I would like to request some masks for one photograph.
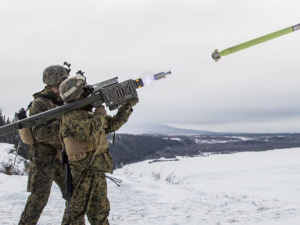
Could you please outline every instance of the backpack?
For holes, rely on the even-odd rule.
[[[31,128],[21,128],[23,129],[18,129],[22,142],[26,144],[30,145],[34,144],[34,139],[33,134]],[[24,108],[21,108],[18,113],[16,113],[16,115],[18,119],[19,120],[27,118],[27,117],[26,113],[29,108],[31,104],[31,102],[26,111]]]
[[[35,141],[34,138],[31,128],[21,128],[23,129],[18,129],[20,136],[24,144],[33,145]],[[31,106],[33,102],[32,103],[31,101],[26,110],[23,108],[20,109],[18,113],[16,113],[16,115],[18,119],[19,120],[27,118],[27,112]],[[58,105],[62,105],[63,103],[56,100],[47,95],[43,94],[40,92],[39,92],[35,94],[34,95],[35,100],[36,98],[41,97],[46,99],[50,99],[54,104]]]

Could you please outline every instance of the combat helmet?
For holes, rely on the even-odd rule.
[[[70,68],[68,69],[63,66],[59,65],[51,65],[44,70],[43,75],[43,83],[47,84],[48,85],[53,85],[59,83],[62,78],[66,78],[69,76]]]
[[[59,88],[60,95],[63,101],[66,102],[71,102],[76,100],[83,94],[85,85],[86,85],[86,77],[79,73],[78,73],[74,76],[70,77],[62,82]]]

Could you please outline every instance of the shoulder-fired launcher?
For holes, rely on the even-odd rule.
[[[138,95],[136,89],[140,88],[144,86],[143,80],[141,78],[134,80],[130,79],[125,81],[121,83],[118,82],[118,77],[110,79],[87,87],[91,90],[91,95],[81,100],[74,102],[43,112],[30,117],[22,119],[10,124],[0,127],[0,135],[2,135],[13,132],[13,131],[24,128],[30,128],[37,125],[46,124],[53,119],[61,117],[64,113],[90,105],[96,107],[100,105],[104,104],[111,110],[115,110],[120,106],[124,104],[129,100],[134,98],[138,98]],[[157,76],[155,74],[153,77]],[[167,73],[170,74],[170,72]]]

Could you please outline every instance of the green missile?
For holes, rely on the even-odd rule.
[[[222,57],[220,56],[225,56],[244,49],[248,48],[253,46],[270,40],[287,34],[295,31],[300,30],[300,24],[296,24],[298,25],[293,26],[274,32],[260,37],[240,44],[226,49],[220,52],[219,53],[217,49],[212,53],[212,57],[216,62]]]

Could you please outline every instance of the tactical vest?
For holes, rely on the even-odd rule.
[[[30,145],[34,144],[34,139],[31,128],[21,128],[23,129],[18,129],[22,142],[26,144]]]
[[[42,91],[35,94],[34,95],[35,100],[40,97],[45,99],[48,106],[48,110],[55,108],[62,105],[64,103],[62,102],[50,97],[49,95],[41,93],[44,91]],[[20,136],[23,142],[29,145],[31,145],[35,143],[36,141],[32,132],[32,129],[30,128],[22,128],[24,129],[19,129]],[[62,148],[62,147],[58,134],[56,136],[48,142],[51,146],[55,148],[59,151],[61,150]],[[27,109],[31,109],[30,108],[33,102],[30,102]],[[58,151],[58,156],[59,154],[59,152]]]
[[[106,135],[104,130],[103,130],[99,133],[95,134],[93,139],[91,140],[86,140],[80,141],[72,137],[67,137],[63,139],[63,140],[65,147],[66,152],[68,156],[68,160],[71,161],[78,161],[85,158],[87,154],[85,153],[95,150],[95,151],[94,155],[106,153],[108,148],[108,142],[106,138]]]

